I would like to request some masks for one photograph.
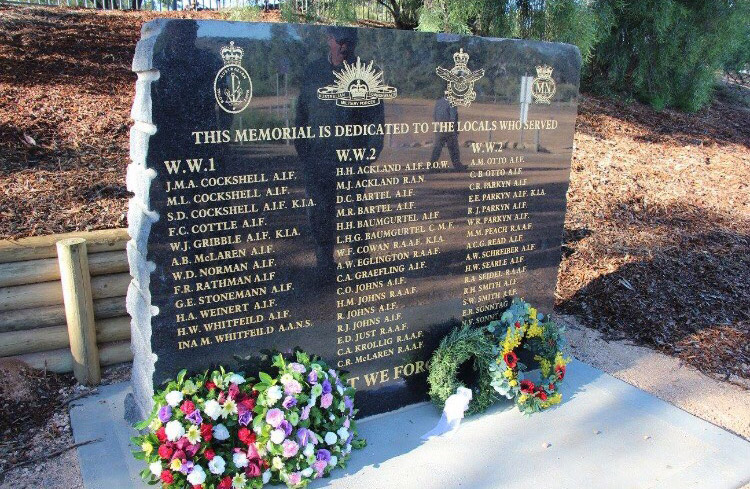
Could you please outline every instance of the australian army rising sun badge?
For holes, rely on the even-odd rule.
[[[473,71],[468,68],[469,54],[460,49],[460,51],[453,54],[453,58],[455,66],[449,70],[439,66],[436,69],[436,74],[448,82],[447,90],[445,92],[446,99],[453,106],[470,106],[477,96],[474,90],[474,83],[484,76],[484,69]]]
[[[362,63],[358,56],[356,62],[351,64],[344,61],[344,67],[338,72],[333,72],[335,80],[334,84],[319,88],[317,92],[319,100],[335,100],[337,105],[345,107],[370,107],[380,104],[381,99],[394,99],[397,95],[397,88],[384,84],[382,71],[378,72],[373,66],[374,62],[370,60],[369,64]]]
[[[219,106],[225,111],[229,113],[238,113],[244,110],[248,105],[252,97],[252,82],[248,73],[240,64],[244,53],[243,49],[234,45],[234,41],[231,41],[229,46],[224,46],[220,52],[224,65],[218,72],[214,81],[214,95]]]

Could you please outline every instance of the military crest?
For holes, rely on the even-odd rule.
[[[356,62],[351,64],[344,61],[344,66],[339,72],[334,72],[335,82],[331,85],[319,88],[317,91],[319,100],[335,100],[337,106],[361,108],[378,105],[382,99],[394,99],[397,95],[397,88],[384,84],[382,71],[377,71],[373,66],[375,61],[371,61],[367,64],[363,63],[358,56]]]
[[[477,96],[474,90],[474,83],[484,76],[484,69],[473,71],[468,68],[469,54],[460,49],[460,51],[453,54],[454,67],[448,70],[440,66],[436,68],[436,74],[448,82],[447,89],[445,95],[449,103],[453,106],[470,106]]]
[[[556,91],[556,84],[551,76],[553,68],[545,65],[536,67],[537,75],[532,82],[531,91],[533,98],[536,103],[549,104]]]
[[[229,113],[238,113],[244,110],[249,104],[252,97],[252,82],[249,74],[240,64],[245,51],[241,48],[234,45],[234,41],[231,41],[229,46],[222,47],[220,53],[225,65],[218,72],[214,81],[214,92],[215,98],[219,106],[225,111]]]

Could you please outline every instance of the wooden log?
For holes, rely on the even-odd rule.
[[[14,356],[47,351],[69,347],[68,327],[64,324],[55,326],[35,329],[0,333],[0,357]],[[128,340],[130,336],[130,316],[120,317],[100,320],[96,321],[96,335],[97,343],[107,343],[115,341]]]
[[[59,280],[60,276],[57,259],[53,258],[6,263],[0,263],[0,287],[4,287],[37,283]],[[129,271],[127,256],[124,251],[109,251],[100,253],[89,253],[89,262],[90,272],[92,276],[121,273]]]
[[[21,361],[33,368],[52,371],[58,373],[66,373],[72,371],[73,361],[71,353],[69,349],[61,349],[50,351],[16,356],[11,358]],[[130,349],[130,344],[128,341],[104,344],[99,347],[101,365],[105,366],[132,361],[132,353]]]
[[[99,353],[96,341],[96,331],[94,317],[91,278],[89,272],[87,247],[85,238],[69,238],[57,242],[58,257],[71,353],[73,360],[72,368],[78,382],[85,385],[98,385],[101,381],[101,375]]]
[[[41,283],[0,288],[0,312],[21,309],[58,305],[63,303],[63,295],[60,281]],[[98,299],[123,296],[127,294],[127,289],[131,279],[129,272],[120,274],[104,275],[91,278],[92,295],[94,299]]]
[[[66,322],[64,305],[51,306],[12,310],[0,313],[0,334],[5,332],[18,331],[62,325]],[[123,296],[94,300],[94,315],[97,321],[102,319],[113,318],[127,315],[126,306],[126,298]]]
[[[96,231],[68,233],[33,237],[14,240],[0,240],[0,263],[6,263],[57,257],[56,242],[60,240],[75,237],[80,237],[86,239],[89,253],[124,250],[129,237],[125,228],[120,228]]]

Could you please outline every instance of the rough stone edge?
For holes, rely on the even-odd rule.
[[[133,122],[130,132],[130,163],[127,169],[126,184],[128,190],[134,194],[128,205],[128,233],[130,237],[126,247],[132,281],[128,288],[126,300],[127,310],[131,317],[131,349],[133,353],[133,366],[131,377],[133,392],[132,402],[135,406],[135,416],[143,419],[149,415],[152,409],[153,383],[154,366],[157,359],[151,348],[151,319],[159,310],[151,304],[150,285],[150,275],[155,269],[155,264],[147,260],[147,244],[152,224],[159,220],[159,214],[150,208],[150,184],[156,176],[155,170],[147,167],[147,160],[149,140],[157,131],[152,118],[151,83],[159,79],[160,73],[153,67],[153,55],[156,42],[167,21],[161,18],[143,25],[140,39],[136,47],[131,70],[137,74],[135,95],[131,111]]]

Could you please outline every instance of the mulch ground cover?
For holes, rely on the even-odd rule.
[[[626,338],[678,356],[694,366],[729,380],[750,376],[750,111],[733,100],[718,98],[711,106],[696,114],[657,112],[639,103],[624,103],[584,94],[579,111],[564,241],[564,255],[557,288],[558,310],[577,315],[581,320],[613,337]],[[128,157],[129,112],[136,79],[129,67],[142,22],[165,13],[101,12],[55,8],[0,7],[0,238],[7,238],[124,226],[128,194],[123,183]],[[221,16],[214,12],[175,13],[168,16],[209,18]]]

